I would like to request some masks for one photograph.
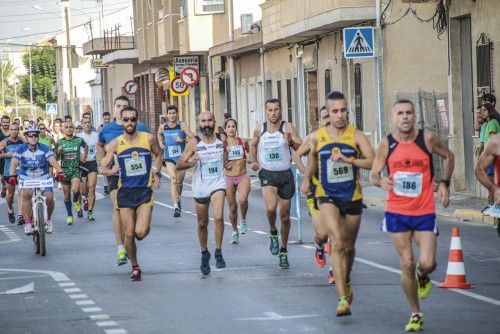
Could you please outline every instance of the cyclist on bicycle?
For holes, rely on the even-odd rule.
[[[16,169],[19,166],[18,176],[20,180],[44,180],[52,178],[49,172],[51,166],[56,170],[58,182],[61,182],[64,178],[61,168],[55,159],[54,154],[47,145],[42,144],[38,142],[40,130],[37,125],[29,125],[24,131],[27,142],[19,147],[13,154],[10,167],[10,176],[8,182],[13,185],[17,184]],[[25,225],[24,230],[27,235],[33,234],[34,230],[32,224],[32,212],[31,201],[33,193],[33,189],[21,189],[23,215],[25,218]],[[53,187],[49,187],[42,190],[46,199],[48,219],[45,226],[46,233],[51,233],[53,228],[51,221],[50,221],[54,207]]]

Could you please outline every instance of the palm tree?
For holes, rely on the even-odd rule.
[[[0,98],[5,98],[5,105],[9,105],[13,104],[15,99],[14,95],[14,91],[13,78],[15,70],[14,66],[10,60],[4,60],[0,67],[0,83],[3,85],[0,85],[0,90],[3,86],[3,92],[1,92]],[[0,100],[0,104],[4,101]],[[1,82],[2,80],[3,78],[3,82]]]

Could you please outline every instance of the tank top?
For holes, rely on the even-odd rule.
[[[339,152],[348,157],[359,158],[359,152],[355,138],[356,128],[349,125],[342,134],[342,135],[336,138],[331,138],[328,134],[327,127],[322,127],[317,130],[317,142],[316,146],[318,157],[318,163],[319,183],[316,189],[316,197],[329,197],[341,201],[356,201],[362,199],[361,187],[359,181],[359,168],[349,163],[341,162],[335,162],[330,159],[333,153]]]
[[[78,136],[84,140],[87,145],[88,149],[88,153],[87,156],[86,161],[95,161],[96,159],[97,150],[96,148],[98,140],[98,133],[94,131],[91,131],[90,135],[84,132],[79,133]]]
[[[227,139],[224,143],[224,147],[226,148],[228,155],[228,160],[231,161],[235,160],[246,159],[245,143],[241,138],[237,137],[238,143],[234,145],[229,145]]]
[[[172,160],[177,162],[185,148],[185,143],[186,135],[184,131],[182,131],[181,124],[179,120],[174,128],[168,127],[168,123],[164,124],[163,135],[164,139],[163,143],[165,147],[164,154],[164,160]],[[177,136],[184,140],[183,142],[178,142],[175,140]]]
[[[14,152],[22,145],[24,144],[23,138],[19,137],[15,140],[13,140],[9,137],[3,140],[5,141],[6,145],[4,149],[4,153]],[[10,176],[10,168],[12,157],[8,157],[4,158],[5,163],[4,166],[3,176],[6,177]],[[18,166],[17,171],[20,170]]]
[[[271,171],[284,171],[290,169],[291,165],[291,151],[287,141],[284,137],[284,126],[287,122],[282,121],[277,131],[272,133],[268,132],[267,122],[263,122],[258,148],[260,165],[263,169]]]
[[[149,142],[149,134],[144,132],[137,132],[138,138],[137,142],[132,145],[125,139],[124,135],[121,135],[116,138],[117,142],[117,150],[116,152],[120,169],[119,188],[140,188],[151,187],[152,183],[152,161],[151,148]]]
[[[423,130],[419,130],[415,141],[408,143],[396,141],[392,134],[387,136],[389,148],[386,164],[393,183],[393,187],[388,193],[385,211],[398,214],[412,216],[417,216],[435,213],[434,188],[434,180],[432,155],[426,148]]]
[[[224,144],[217,136],[215,142],[209,144],[203,141],[200,137],[196,136],[197,142],[197,153],[201,159],[194,165],[192,180],[192,187],[193,197],[198,198],[203,198],[210,197],[213,192],[217,190],[226,188],[226,182],[224,174],[223,162],[224,150]]]

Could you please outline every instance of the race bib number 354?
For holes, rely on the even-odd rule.
[[[396,172],[393,179],[394,183],[393,190],[395,194],[399,196],[410,197],[417,197],[421,195],[422,189],[422,173],[400,172]]]
[[[129,158],[125,159],[125,170],[126,176],[134,176],[145,175],[146,173],[146,165],[145,158],[143,157],[139,157],[137,158]]]

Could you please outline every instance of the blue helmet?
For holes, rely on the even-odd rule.
[[[26,134],[27,133],[40,133],[40,131],[39,127],[35,124],[30,124],[29,126],[25,128],[23,132]]]

